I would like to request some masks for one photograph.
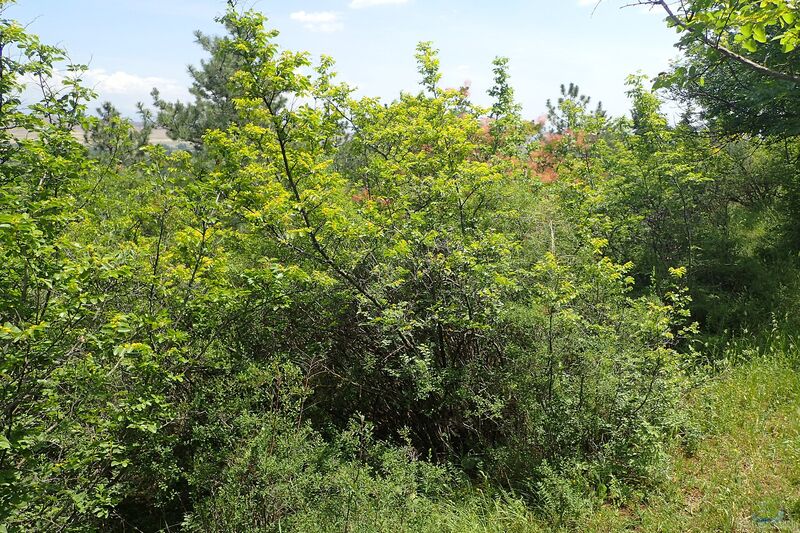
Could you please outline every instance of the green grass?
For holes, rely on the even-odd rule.
[[[800,354],[792,344],[756,346],[751,340],[747,348],[729,347],[729,357],[740,362],[710,379],[695,389],[688,398],[691,418],[700,430],[700,437],[690,446],[676,444],[672,451],[667,483],[656,493],[625,505],[606,504],[561,531],[602,532],[630,531],[653,532],[701,532],[800,531]],[[461,501],[437,510],[436,530],[445,531],[499,531],[536,532],[549,530],[520,504],[494,502],[473,495]],[[756,519],[779,519],[771,523],[758,523]]]
[[[687,399],[690,417],[697,430],[697,437],[676,442],[671,450],[666,482],[635,501],[597,506],[585,516],[567,516],[568,525],[556,530],[560,532],[701,532],[800,531],[800,352],[790,343],[756,342],[752,339],[726,348],[725,353],[732,364],[695,388]],[[344,521],[332,522],[324,514],[311,514],[296,524],[298,531],[344,531],[365,533],[387,531],[475,533],[533,533],[555,531],[521,499],[486,493],[477,487],[457,489],[442,499],[421,497],[405,503],[401,512],[390,505],[378,505],[367,495],[380,493],[394,502],[394,496],[381,491],[382,484],[371,488],[362,482],[358,484],[362,496]],[[756,519],[779,519],[772,523],[758,523]]]
[[[701,532],[800,531],[800,354],[791,344],[757,343],[751,340],[728,348],[728,357],[737,362],[693,390],[688,400],[691,418],[700,430],[697,442],[676,444],[672,451],[667,483],[656,493],[625,505],[604,505],[559,531],[604,532],[628,531],[653,532]],[[428,509],[418,531],[485,532],[552,532],[519,500],[500,501],[474,490],[451,502],[439,502]],[[755,518],[778,519],[773,523],[758,523]]]
[[[793,345],[759,344],[751,340],[728,348],[728,357],[738,362],[694,389],[688,399],[691,418],[701,432],[695,443],[676,444],[672,451],[667,483],[656,492],[624,505],[605,504],[559,531],[602,532],[630,531],[651,532],[701,532],[800,531],[800,355]],[[463,532],[552,532],[520,500],[497,501],[476,491],[470,491],[457,501],[436,504],[420,530]],[[758,523],[755,519],[778,519],[773,523]]]
[[[692,417],[703,430],[703,435],[692,451],[675,447],[668,485],[658,495],[640,503],[622,508],[605,506],[590,517],[582,531],[624,531],[669,532],[710,531],[800,531],[800,363],[793,346],[781,346],[786,352],[761,355],[720,374],[694,391],[690,399]],[[782,515],[783,519],[770,524],[758,524],[753,518],[776,518]]]

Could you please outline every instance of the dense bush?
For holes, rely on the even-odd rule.
[[[229,35],[202,43],[214,56],[194,78],[225,102],[216,110],[213,97],[180,109],[158,100],[161,117],[197,149],[167,153],[106,105],[97,119],[86,116],[80,67],[26,111],[19,102],[25,75],[51,76],[64,52],[44,45],[14,22],[0,21],[3,67],[0,71],[0,262],[0,406],[0,525],[9,530],[153,530],[222,531],[457,530],[479,513],[501,528],[506,512],[535,527],[525,503],[552,524],[564,525],[599,500],[622,498],[663,478],[665,439],[683,429],[681,404],[697,317],[726,323],[711,301],[715,294],[747,304],[747,295],[724,287],[783,259],[775,232],[790,240],[793,168],[768,146],[749,152],[747,139],[718,148],[689,125],[667,126],[654,95],[632,81],[633,119],[610,119],[571,87],[550,110],[550,127],[524,121],[514,100],[505,59],[494,61],[493,107],[484,110],[470,102],[468,90],[441,88],[438,57],[429,42],[416,51],[422,90],[385,104],[369,98],[355,100],[349,87],[336,81],[332,60],[279,49],[262,16],[230,10],[221,20]],[[203,117],[203,135],[177,122],[193,114]],[[216,53],[233,59],[223,88]],[[87,147],[71,135],[78,124],[85,128]],[[484,498],[463,495],[471,484],[486,492]],[[451,507],[462,496],[466,516]]]

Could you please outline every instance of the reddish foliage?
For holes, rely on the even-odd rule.
[[[555,169],[548,167],[541,171],[539,176],[542,183],[552,183],[558,179],[558,175]]]
[[[363,203],[370,200],[376,202],[378,206],[384,207],[388,207],[392,202],[392,200],[387,198],[381,197],[372,197],[368,188],[363,186],[359,191],[351,196],[352,200],[357,203]]]
[[[352,200],[357,203],[361,203],[370,198],[370,194],[367,187],[364,187],[356,193],[352,195]]]
[[[480,123],[478,131],[478,141],[481,142],[490,143],[494,141],[493,135],[491,131],[491,125],[493,121],[490,117],[483,117],[480,119]]]

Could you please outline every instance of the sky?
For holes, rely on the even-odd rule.
[[[324,53],[335,58],[340,79],[356,87],[358,95],[379,97],[389,101],[403,91],[419,90],[414,57],[416,43],[430,40],[439,49],[444,86],[457,87],[470,82],[473,101],[484,106],[491,102],[486,92],[492,84],[491,61],[496,56],[509,57],[512,84],[525,116],[533,119],[544,113],[546,99],[559,97],[559,84],[574,82],[596,103],[599,99],[614,116],[629,112],[624,83],[627,75],[639,72],[651,77],[666,69],[679,54],[673,45],[677,38],[673,30],[667,28],[661,13],[640,7],[623,7],[632,0],[627,0],[539,0],[240,0],[239,4],[265,13],[269,25],[280,31],[278,43],[285,48],[309,51],[315,58]],[[223,29],[213,19],[225,11],[225,0],[19,0],[8,8],[4,16],[24,23],[45,42],[66,48],[72,62],[89,65],[85,81],[126,115],[133,115],[137,100],[150,104],[150,89],[158,87],[163,97],[172,100],[189,98],[187,64],[198,64],[205,54],[194,41],[193,30],[219,35]]]

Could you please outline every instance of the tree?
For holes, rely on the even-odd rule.
[[[608,123],[573,86],[553,110],[562,127],[564,164],[550,183],[538,174],[544,151],[557,134],[542,135],[519,115],[504,59],[495,59],[491,109],[471,104],[466,90],[442,88],[438,55],[430,43],[420,43],[416,53],[421,89],[385,103],[373,98],[354,99],[352,88],[336,80],[333,59],[282,49],[262,14],[230,8],[220,20],[230,33],[214,42],[214,55],[233,64],[217,109],[211,95],[195,111],[210,119],[198,150],[188,152],[147,145],[109,105],[89,124],[78,65],[61,85],[52,76],[65,54],[40,43],[15,22],[0,21],[0,180],[0,525],[11,530],[309,529],[311,524],[347,531],[358,525],[425,523],[426,512],[470,479],[512,490],[563,515],[562,496],[574,501],[621,483],[642,486],[659,475],[664,442],[677,428],[685,356],[676,349],[694,327],[685,325],[687,297],[677,284],[686,270],[667,267],[659,295],[633,296],[630,264],[612,259],[601,209],[609,191],[595,185],[606,177]],[[628,171],[671,140],[650,94],[636,94],[635,136],[626,152]],[[44,97],[28,110],[20,107],[24,79],[38,79]],[[81,145],[72,134],[82,123],[95,147]],[[676,194],[665,186],[660,197],[677,206]],[[19,126],[36,135],[15,137],[8,131]]]
[[[109,158],[127,165],[139,158],[141,149],[148,144],[150,134],[153,128],[153,121],[148,113],[140,103],[139,111],[143,126],[137,130],[132,122],[123,118],[118,110],[109,102],[104,102],[97,110],[97,117],[89,118],[88,127],[84,131],[84,140],[91,148],[94,155],[103,158]]]
[[[795,0],[771,0],[760,2],[734,0],[716,1],[681,1],[674,10],[669,3],[662,1],[639,2],[665,10],[668,24],[682,34],[679,44],[687,53],[687,58],[669,73],[660,77],[656,87],[670,87],[682,101],[699,104],[702,118],[719,130],[735,133],[744,132],[759,134],[797,135],[800,131],[798,88],[800,84],[800,55],[796,52],[800,38],[800,6]]]
[[[736,48],[754,54],[771,43],[776,41],[784,55],[790,53],[800,45],[800,5],[794,0],[776,0],[754,1],[728,0],[719,1],[701,0],[680,1],[676,13],[665,0],[643,0],[638,3],[662,8],[667,15],[667,20],[677,31],[686,33],[680,43],[686,45],[691,42],[697,42],[717,52],[727,59],[732,60],[767,77],[800,84],[800,75],[795,74],[791,65],[784,63],[784,58],[762,57],[751,58],[739,52]]]
[[[671,400],[678,355],[670,346],[672,320],[681,315],[679,299],[662,304],[627,298],[626,268],[602,257],[602,244],[592,240],[591,229],[563,211],[556,195],[543,192],[544,185],[530,179],[520,151],[528,149],[527,139],[484,130],[480,124],[487,111],[469,104],[462,90],[440,88],[439,59],[429,42],[416,49],[422,90],[385,105],[374,99],[351,100],[349,87],[334,82],[331,60],[324,58],[313,69],[306,54],[279,50],[260,15],[228,13],[227,23],[242,27],[249,38],[233,40],[226,46],[240,54],[242,69],[232,77],[242,123],[206,136],[207,154],[219,163],[213,177],[226,187],[218,202],[231,201],[234,213],[241,213],[244,246],[308,281],[304,290],[315,293],[314,301],[336,303],[336,308],[315,307],[324,337],[305,330],[294,342],[305,345],[295,358],[300,368],[318,368],[310,382],[313,421],[345,424],[356,411],[374,424],[376,436],[393,441],[404,435],[418,451],[444,461],[479,454],[496,477],[519,486],[533,482],[525,472],[563,457],[593,457],[610,428],[637,424],[640,416],[654,423]],[[517,121],[502,61],[495,63],[498,103],[493,118]],[[334,163],[347,124],[350,149],[365,154],[339,173]],[[289,95],[302,104],[275,109],[276,95]],[[621,459],[620,475],[636,477],[637,466]],[[635,433],[623,432],[620,447],[636,438]],[[254,346],[270,347],[270,340],[254,338]],[[611,339],[624,340],[609,353]],[[617,368],[616,378],[600,369]],[[515,460],[530,466],[516,471]]]
[[[192,84],[188,91],[194,96],[194,102],[189,103],[175,102],[168,102],[162,99],[157,89],[153,89],[152,96],[158,112],[156,120],[159,125],[165,128],[172,139],[189,141],[197,147],[201,145],[203,136],[208,130],[223,129],[238,121],[234,99],[239,96],[231,85],[231,78],[241,67],[240,56],[232,51],[228,44],[237,39],[247,39],[249,35],[237,33],[243,30],[227,23],[223,23],[228,35],[222,37],[206,35],[199,31],[195,32],[196,43],[209,55],[208,59],[202,60],[199,67],[189,66],[188,71],[192,79]],[[279,105],[283,103],[279,98],[274,105]]]
[[[567,86],[562,84],[560,87],[560,96],[554,104],[549,98],[546,103],[548,114],[548,122],[555,133],[561,134],[577,128],[581,125],[580,121],[585,119],[589,113],[588,108],[591,101],[591,97],[580,93],[580,89],[578,85],[571,83]],[[602,102],[598,102],[593,114],[598,117],[604,116],[605,113],[602,107]]]
[[[101,332],[109,317],[106,295],[124,275],[125,267],[74,242],[69,233],[74,224],[81,219],[80,202],[76,193],[83,181],[95,176],[95,166],[87,159],[87,150],[73,136],[73,128],[85,122],[85,105],[94,95],[79,83],[84,66],[65,64],[65,53],[57,47],[45,45],[14,21],[0,19],[0,182],[0,257],[3,273],[0,277],[0,510],[0,527],[45,529],[65,527],[82,514],[103,514],[113,500],[114,489],[109,482],[119,471],[119,450],[107,430],[116,423],[105,420],[90,422],[103,398],[91,366],[93,352],[115,335],[114,328]],[[20,104],[25,78],[35,80],[42,98],[25,109]],[[58,65],[69,73],[60,83],[52,78]],[[17,138],[14,129],[27,133]],[[8,2],[0,2],[1,14]]]

